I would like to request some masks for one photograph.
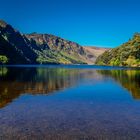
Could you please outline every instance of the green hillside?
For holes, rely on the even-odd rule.
[[[140,65],[140,35],[139,33],[135,33],[137,34],[134,34],[133,38],[131,39],[127,42],[116,48],[106,51],[101,55],[98,57],[95,63],[98,65],[102,65],[119,66],[124,66],[139,67]]]

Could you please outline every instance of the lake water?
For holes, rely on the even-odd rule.
[[[0,140],[73,140],[140,140],[140,70],[127,68],[90,66],[69,66],[59,65],[53,66],[16,66],[0,67]]]

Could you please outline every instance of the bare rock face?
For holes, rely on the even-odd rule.
[[[47,49],[48,48],[52,50],[60,51],[64,51],[70,53],[71,55],[74,51],[75,52],[79,54],[82,55],[84,54],[84,50],[83,50],[82,46],[81,46],[78,44],[74,42],[69,41],[53,35],[45,34],[27,34],[26,36],[29,40],[34,39],[32,40],[36,41],[37,44],[41,46],[39,47],[45,47],[45,45]]]

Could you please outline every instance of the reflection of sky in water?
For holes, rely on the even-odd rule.
[[[22,137],[36,139],[82,139],[86,138],[89,139],[99,139],[118,140],[122,139],[126,140],[131,139],[139,139],[140,135],[140,112],[139,108],[140,104],[139,100],[133,100],[135,99],[139,99],[139,76],[140,74],[139,70],[126,71],[118,70],[108,71],[104,70],[84,69],[73,69],[51,68],[47,69],[43,68],[8,68],[8,71],[6,75],[1,76],[0,83],[0,99],[1,103],[0,116],[0,136],[4,139],[19,139]]]

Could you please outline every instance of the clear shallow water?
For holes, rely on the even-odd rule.
[[[8,67],[0,67],[0,139],[4,140],[9,139],[20,140],[18,139],[50,140],[91,140],[140,140],[140,70],[124,68],[110,67],[82,66],[37,66],[18,66],[14,67],[10,66]]]

